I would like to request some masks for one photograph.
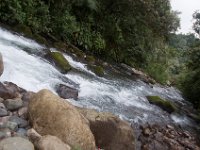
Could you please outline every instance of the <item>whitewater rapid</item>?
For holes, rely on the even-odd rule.
[[[135,122],[167,122],[174,121],[180,123],[189,123],[188,119],[183,116],[170,115],[156,106],[149,104],[146,98],[147,95],[157,95],[168,99],[182,102],[184,101],[179,91],[172,87],[163,88],[157,85],[153,86],[153,87],[139,80],[134,81],[130,79],[113,77],[108,79],[106,78],[97,77],[94,73],[87,69],[87,65],[73,60],[73,58],[66,54],[64,55],[74,69],[67,74],[62,74],[53,66],[39,55],[45,53],[46,47],[38,44],[34,41],[13,33],[4,29],[0,28],[0,52],[3,56],[5,68],[3,75],[0,78],[1,81],[10,81],[27,90],[36,92],[42,89],[48,89],[56,93],[55,90],[55,86],[61,83],[78,88],[79,92],[79,97],[78,101],[68,100],[75,105],[83,107],[92,108],[102,111],[108,111],[114,113],[124,119]],[[57,50],[52,48],[51,50]]]

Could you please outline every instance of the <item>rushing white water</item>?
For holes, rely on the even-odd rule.
[[[72,71],[65,75],[62,74],[49,63],[39,56],[36,56],[37,52],[41,52],[44,53],[44,47],[31,40],[27,39],[23,37],[0,28],[0,51],[3,56],[5,66],[5,70],[0,80],[3,81],[10,81],[25,89],[36,92],[44,88],[49,89],[55,92],[55,85],[60,84],[58,83],[70,84],[69,79],[79,85],[79,101],[70,100],[68,101],[80,106],[94,108],[103,111],[109,111],[121,116],[122,118],[138,122],[145,121],[152,121],[167,122],[173,119],[178,122],[186,120],[185,118],[180,121],[180,117],[174,116],[171,117],[165,112],[156,106],[149,104],[146,98],[147,95],[156,95],[173,100],[183,101],[183,100],[179,92],[173,88],[162,88],[158,86],[152,87],[140,81],[135,81],[125,78],[111,78],[107,79],[98,77],[92,72],[87,69],[86,64],[74,61],[70,56],[64,54],[65,58],[68,60],[72,67],[78,69],[80,72]]]

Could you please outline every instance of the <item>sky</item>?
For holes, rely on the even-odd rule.
[[[181,12],[180,16],[179,16],[181,19],[181,30],[180,28],[179,32],[186,33],[193,32],[192,27],[192,15],[196,10],[200,10],[200,0],[171,0],[172,9]]]

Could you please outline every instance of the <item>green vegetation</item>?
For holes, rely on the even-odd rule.
[[[176,31],[179,25],[179,20],[177,17],[177,13],[171,10],[170,0],[92,0],[17,0],[1,0],[0,9],[0,21],[13,26],[19,25],[28,26],[34,34],[47,35],[51,35],[61,42],[72,44],[76,46],[85,52],[107,61],[127,64],[133,67],[139,67],[150,73],[157,71],[159,75],[162,70],[159,65],[157,70],[151,71],[151,64],[152,60],[154,66],[160,63],[153,57],[154,53],[158,56],[166,52],[165,44],[169,37],[170,33]],[[157,78],[157,74],[153,77]],[[162,60],[162,67],[164,63]]]
[[[55,64],[61,71],[61,72],[65,73],[69,71],[71,68],[71,67],[68,62],[63,55],[59,52],[49,52],[49,54],[48,54]]]
[[[157,96],[147,96],[147,98],[150,103],[158,106],[164,110],[170,113],[177,111],[177,109],[175,105],[176,104],[174,104],[171,102],[167,100],[161,98]]]
[[[200,13],[196,12],[195,12],[193,16],[196,21],[195,22],[193,27],[197,34],[197,36],[193,34],[183,35],[173,35],[171,39],[170,44],[178,53],[178,55],[176,55],[176,59],[178,63],[173,67],[175,68],[171,68],[174,75],[176,75],[173,80],[176,80],[176,84],[182,91],[186,99],[193,103],[195,108],[199,109],[200,111],[200,40],[198,37],[200,37],[199,26],[200,28]]]

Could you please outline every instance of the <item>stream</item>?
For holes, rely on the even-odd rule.
[[[121,75],[117,76],[113,76],[112,73],[107,73],[105,77],[99,77],[89,70],[87,68],[86,64],[74,60],[71,56],[64,54],[65,57],[74,69],[66,74],[62,74],[52,65],[46,60],[43,57],[46,52],[46,47],[39,44],[18,34],[9,31],[2,28],[0,28],[0,52],[3,56],[5,68],[4,72],[0,79],[2,81],[10,81],[27,90],[36,92],[42,89],[48,89],[56,93],[55,90],[55,86],[61,83],[77,88],[79,91],[79,97],[77,101],[71,99],[67,100],[78,106],[88,108],[93,108],[99,111],[104,111],[111,112],[117,115],[121,118],[127,120],[132,123],[142,124],[147,122],[152,123],[165,123],[163,124],[172,123],[184,126],[193,126],[194,122],[184,114],[169,114],[158,107],[150,104],[146,98],[147,95],[156,95],[170,100],[179,102],[183,105],[187,106],[188,104],[182,97],[180,92],[176,89],[172,87],[162,87],[158,85],[151,86],[139,80],[134,80]],[[57,49],[51,48],[52,51]]]

